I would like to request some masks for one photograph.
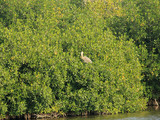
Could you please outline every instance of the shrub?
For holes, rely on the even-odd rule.
[[[117,39],[112,33],[109,28],[106,28],[105,21],[101,16],[97,17],[90,9],[78,7],[68,1],[51,1],[43,0],[38,2],[36,1],[29,2],[25,1],[21,4],[14,2],[3,1],[3,7],[12,5],[12,12],[14,20],[11,18],[7,19],[3,17],[2,22],[3,26],[1,30],[1,57],[0,61],[1,73],[0,80],[1,78],[0,87],[1,92],[0,101],[2,104],[0,108],[2,110],[1,115],[8,113],[11,115],[21,115],[27,113],[34,113],[63,112],[67,113],[72,112],[79,114],[86,111],[90,112],[95,111],[111,113],[126,112],[132,112],[141,110],[145,108],[146,99],[143,98],[143,92],[144,88],[141,83],[141,65],[139,62],[137,49],[132,40],[127,41],[125,36],[121,36],[119,41],[115,40]],[[82,50],[93,62],[93,64],[85,64],[80,59],[80,53]],[[26,15],[19,15],[20,11]],[[27,4],[27,9],[22,7]],[[11,21],[6,26],[6,21]]]
[[[143,67],[143,76],[144,74],[143,82],[146,86],[149,91],[148,96],[150,98],[158,98],[160,89],[157,85],[159,84],[159,77],[158,73],[159,69],[159,49],[158,45],[159,37],[159,31],[160,26],[159,21],[159,12],[160,14],[159,4],[160,4],[158,0],[154,0],[152,1],[148,0],[144,0],[140,1],[139,0],[129,1],[124,0],[118,3],[118,5],[122,8],[124,9],[119,9],[123,16],[119,16],[114,14],[112,16],[106,17],[106,21],[107,25],[113,32],[117,37],[118,38],[122,35],[127,35],[128,37],[128,41],[131,37],[133,39],[135,43],[139,48],[139,58]],[[147,52],[140,51],[145,48]],[[150,89],[152,90],[150,92],[149,88]],[[149,93],[151,92],[152,94]]]

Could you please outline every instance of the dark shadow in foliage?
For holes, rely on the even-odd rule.
[[[66,42],[62,43],[63,52],[68,52],[72,45],[73,44],[65,41]]]
[[[2,39],[0,39],[0,44],[4,43],[4,40]]]
[[[21,79],[21,75],[20,77],[21,74],[31,73],[29,74],[33,75],[35,70],[33,68],[29,67],[28,63],[24,64],[22,64],[18,71],[19,72],[19,79]],[[25,84],[30,85],[29,81],[28,81],[24,79],[22,79]]]
[[[81,84],[77,82],[76,81],[77,78],[80,78],[78,79],[83,80],[82,76],[78,73],[80,72],[76,73],[76,76],[71,70],[67,70],[67,75],[70,79],[71,81],[68,83],[72,85],[70,86],[74,86],[74,90],[78,90],[82,88],[86,88],[87,86],[83,84]]]
[[[2,32],[0,31],[0,46],[3,42],[4,44],[5,38],[2,36],[1,35],[3,35],[3,30]],[[0,29],[2,29],[1,27]],[[0,23],[0,25],[1,25],[1,24]],[[3,26],[3,25],[2,24],[2,26]]]
[[[75,4],[76,6],[81,8],[84,7],[84,1],[82,0],[71,0],[70,4],[71,2],[71,4]]]
[[[22,74],[30,71],[31,72],[33,73],[34,71],[34,69],[30,67],[29,66],[27,62],[26,64],[22,64],[18,71],[19,72]],[[33,75],[33,74],[32,73],[32,75]]]
[[[0,4],[1,8],[0,6],[0,22],[2,22],[5,27],[7,27],[11,24],[12,24],[13,15],[13,11],[10,11],[10,9],[7,9],[11,7],[4,1],[1,1]]]

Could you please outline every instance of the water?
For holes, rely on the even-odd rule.
[[[50,120],[160,120],[160,111],[159,107],[158,109],[149,108],[148,110],[142,112],[130,113],[121,114],[113,115],[97,115],[93,116],[92,114],[92,116],[72,117],[63,118],[55,119],[47,119]]]

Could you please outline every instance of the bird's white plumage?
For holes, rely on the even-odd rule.
[[[83,52],[81,52],[81,59],[86,63],[92,63],[91,59],[85,56],[83,56]]]

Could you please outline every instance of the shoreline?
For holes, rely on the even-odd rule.
[[[50,118],[48,119],[59,118],[66,117],[81,116],[96,115],[112,115],[111,113],[103,112],[96,112],[98,111],[91,112],[85,111],[87,112],[81,112],[78,114],[77,114],[73,112],[67,113],[62,113],[64,114],[55,112],[51,113],[46,113],[34,114],[36,113],[28,114],[29,113],[22,115],[18,116],[14,116],[6,115],[5,118],[0,118],[0,120],[11,120],[9,119],[16,120],[24,120],[39,119],[43,119]],[[150,99],[147,104],[147,109],[152,109],[154,108],[156,110],[160,109],[159,108],[160,101],[158,101],[155,99]]]

